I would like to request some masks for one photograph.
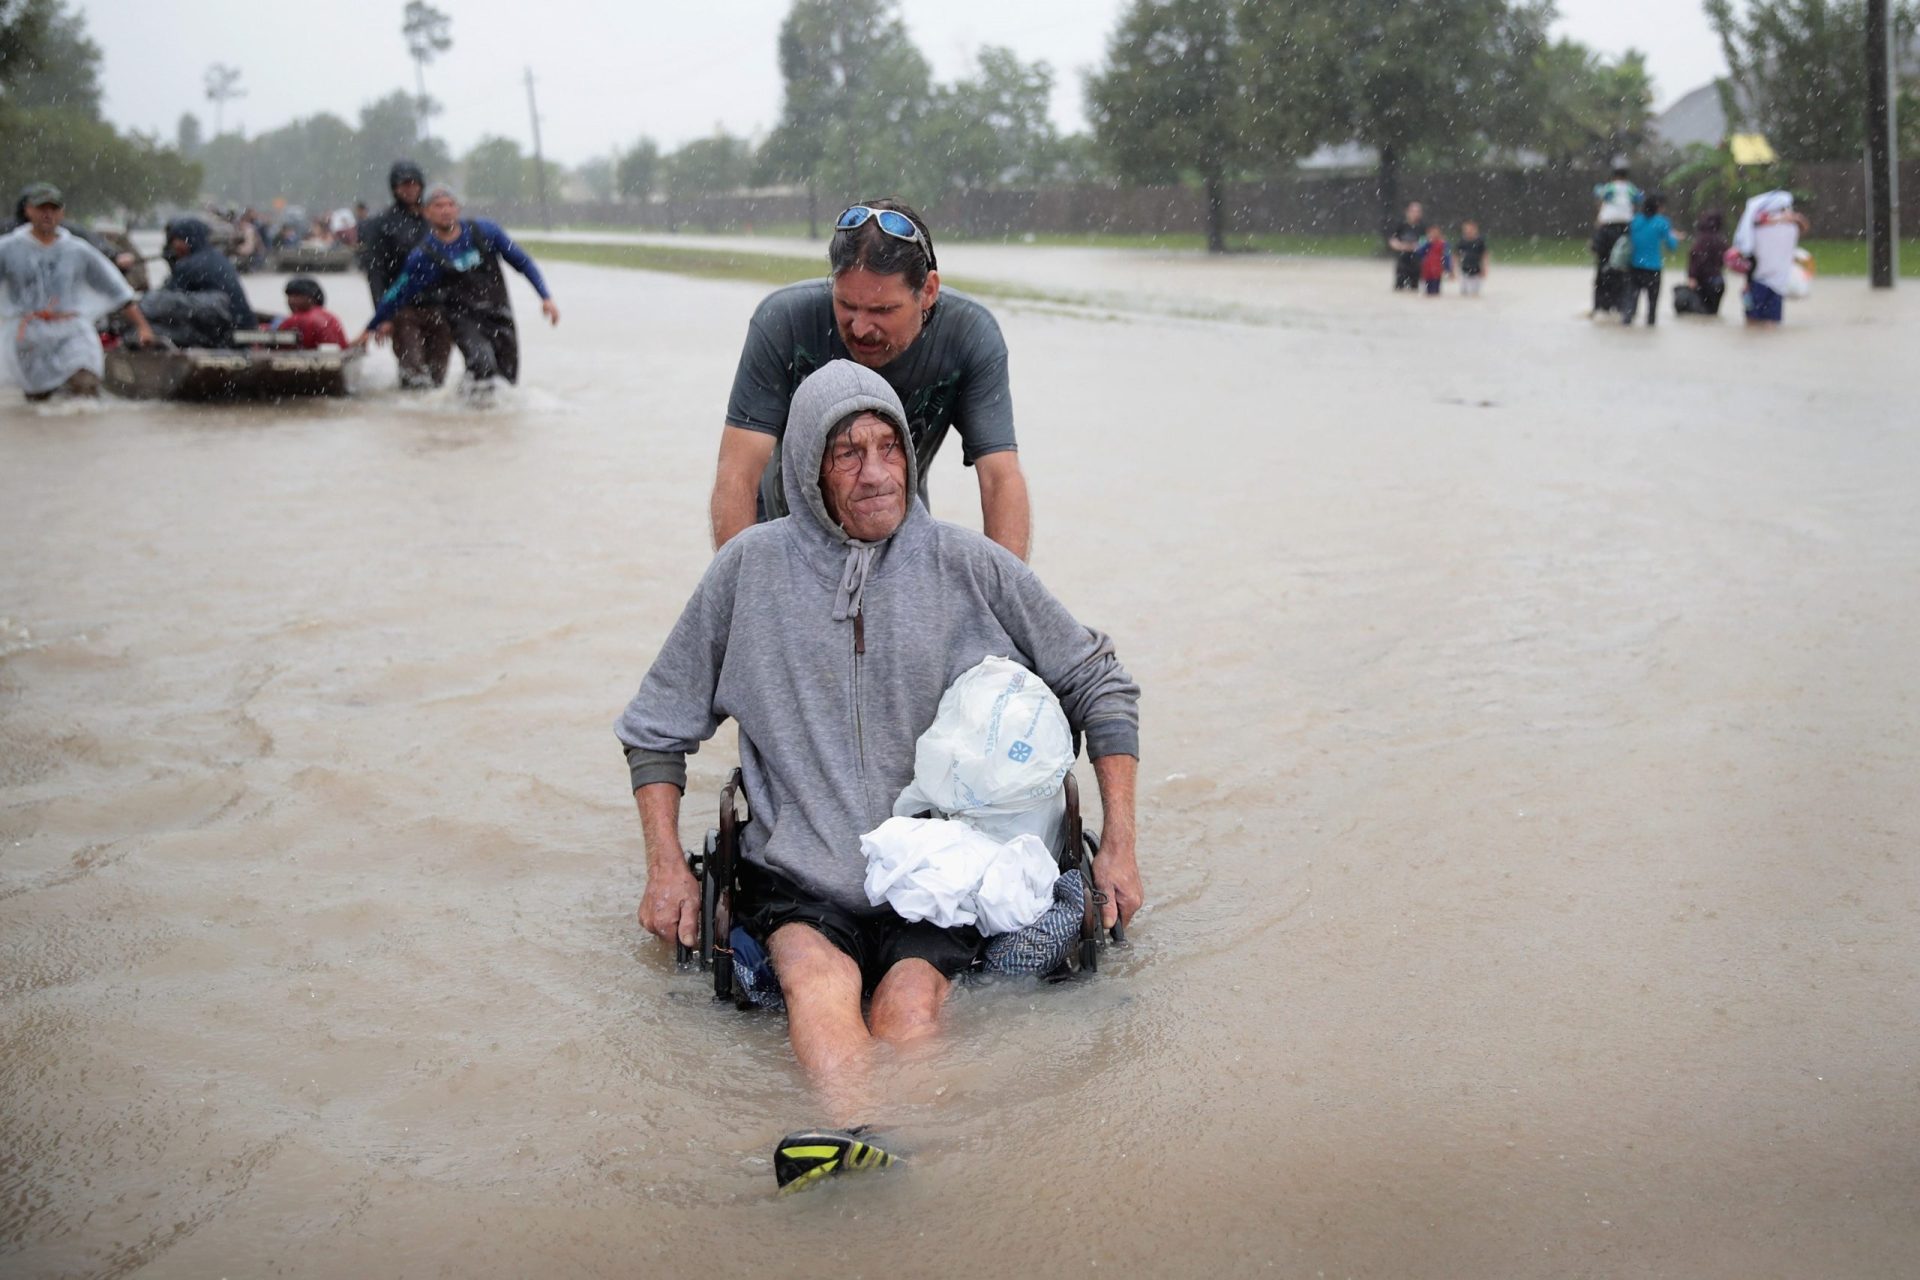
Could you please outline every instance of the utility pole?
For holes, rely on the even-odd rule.
[[[541,210],[542,228],[550,231],[552,227],[540,130],[540,123],[534,87],[534,78],[529,65],[524,72],[532,127],[537,186]]]
[[[1895,153],[1896,125],[1893,84],[1891,7],[1886,0],[1866,0],[1867,115],[1870,254],[1870,282],[1873,288],[1892,289],[1898,274],[1898,236],[1899,206],[1897,157]]]

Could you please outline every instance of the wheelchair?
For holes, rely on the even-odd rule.
[[[733,769],[721,791],[717,826],[708,830],[700,851],[683,850],[689,868],[702,888],[697,940],[691,947],[675,942],[676,960],[682,966],[711,972],[715,1001],[730,1001],[743,1010],[751,1006],[744,993],[735,990],[731,948],[726,944],[741,895],[741,835],[749,816],[740,769]],[[1064,779],[1065,812],[1064,833],[1055,856],[1061,871],[1080,870],[1086,889],[1079,939],[1063,965],[1045,976],[1050,982],[1097,971],[1101,928],[1100,910],[1107,896],[1094,888],[1093,861],[1100,848],[1099,835],[1082,823],[1077,779],[1070,772]],[[1117,922],[1109,932],[1113,943],[1125,944],[1125,928]]]

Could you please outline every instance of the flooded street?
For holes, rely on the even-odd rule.
[[[635,924],[643,854],[613,723],[708,560],[705,507],[731,372],[760,286],[547,263],[564,323],[549,331],[516,277],[526,383],[490,412],[399,396],[384,352],[354,401],[275,407],[0,407],[0,1271],[11,1277],[832,1275],[1911,1276],[1920,1243],[1920,458],[1912,363],[1920,290],[1825,279],[1773,334],[1724,323],[1588,326],[1583,272],[1498,265],[1480,301],[1391,296],[1389,264],[942,245],[947,270],[1059,296],[992,303],[1008,339],[1039,573],[1080,617],[1108,631],[1143,690],[1140,855],[1149,907],[1090,982],[960,991],[940,1048],[894,1071],[891,1128],[912,1155],[902,1172],[776,1200],[768,1158],[779,1134],[820,1119],[776,1018],[719,1007]],[[697,843],[733,756],[730,729],[694,759],[682,832]],[[975,485],[949,446],[931,477],[935,513],[979,526]],[[327,279],[351,332],[370,311],[358,277]]]

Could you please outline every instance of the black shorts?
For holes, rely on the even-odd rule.
[[[745,909],[741,921],[750,933],[765,942],[775,930],[788,923],[802,923],[813,927],[858,964],[865,993],[870,994],[885,974],[900,960],[923,959],[948,979],[977,967],[985,945],[985,938],[973,927],[942,928],[927,922],[909,922],[890,912],[874,916],[859,916],[839,906],[816,898],[780,874],[743,859],[740,871]]]

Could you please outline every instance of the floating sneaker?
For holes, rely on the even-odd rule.
[[[774,1166],[780,1194],[788,1194],[841,1174],[886,1168],[895,1163],[895,1157],[879,1146],[860,1138],[861,1129],[800,1131],[784,1137],[776,1147]]]

